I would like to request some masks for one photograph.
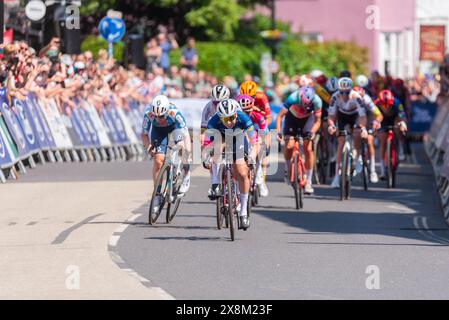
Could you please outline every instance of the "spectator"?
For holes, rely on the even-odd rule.
[[[182,67],[187,69],[191,71],[195,71],[196,70],[196,66],[198,63],[198,55],[195,46],[195,40],[193,37],[189,37],[187,41],[187,45],[186,47],[182,49],[182,54],[180,58],[180,63]]]
[[[145,53],[146,59],[146,72],[150,72],[154,70],[154,68],[158,67],[160,63],[162,52],[162,50],[160,46],[159,47],[155,38],[152,38],[147,44],[147,48]]]
[[[160,33],[158,36],[158,44],[161,50],[160,65],[160,66],[166,74],[167,73],[169,72],[170,64],[170,59],[169,54],[171,49],[176,49],[179,47],[178,44],[175,39],[173,34],[169,34],[168,39],[165,33]]]

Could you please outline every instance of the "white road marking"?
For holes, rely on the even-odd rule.
[[[127,219],[126,221],[129,222],[133,222],[142,215],[140,214],[134,214],[134,215]]]
[[[116,235],[112,235],[109,240],[109,245],[112,246],[116,246],[120,237],[121,236]]]
[[[119,226],[114,232],[115,233],[120,233],[124,232],[126,228],[128,228],[129,225],[127,224],[123,224]]]

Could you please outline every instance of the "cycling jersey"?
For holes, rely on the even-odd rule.
[[[219,102],[209,101],[204,108],[202,113],[201,122],[201,128],[203,129],[207,129],[208,122],[216,112],[216,108]]]
[[[381,113],[379,109],[375,104],[372,99],[368,94],[365,94],[362,98],[363,105],[362,106],[364,107],[366,114],[370,113],[374,115],[376,117],[380,115]]]
[[[405,121],[405,114],[403,106],[400,101],[396,98],[394,98],[394,100],[393,105],[386,110],[383,109],[379,100],[378,99],[374,102],[378,107],[379,110],[383,116],[383,119],[381,123],[381,128],[385,129],[385,128],[396,125],[395,124],[396,118],[398,118]]]
[[[262,133],[266,133],[267,131],[267,125],[264,117],[261,113],[254,111],[252,111],[249,115],[250,118],[256,128],[257,129]]]
[[[175,105],[171,104],[167,113],[165,117],[160,118],[156,117],[152,111],[152,107],[148,106],[145,111],[142,128],[142,133],[148,134],[153,126],[155,128],[168,128],[172,130],[177,129],[181,129],[186,128],[186,123],[184,118],[179,110],[177,109]]]
[[[345,102],[342,97],[342,96],[338,91],[332,95],[329,108],[329,115],[333,116],[337,116],[337,110],[339,114],[340,113],[348,115],[354,115],[358,114],[360,116],[365,116],[366,114],[363,102],[361,98],[353,99],[349,99]]]
[[[298,93],[300,92],[296,91],[288,97],[284,103],[284,107],[289,110],[291,114],[297,118],[301,119],[306,118],[313,114],[314,115],[321,115],[322,109],[322,100],[316,93],[311,103],[307,106],[303,105]]]
[[[253,123],[250,117],[242,111],[238,110],[237,113],[237,118],[234,127],[232,128],[233,130],[240,129],[248,134],[251,141],[253,141],[256,137]],[[227,129],[231,129],[225,126],[221,120],[220,115],[216,114],[209,120],[207,128],[212,129],[218,130],[221,134],[223,138],[224,137]],[[210,141],[214,141],[211,138]]]
[[[331,96],[327,90],[320,85],[316,83],[317,84],[314,84],[313,88],[318,96],[320,97],[324,105],[324,103],[329,104]]]
[[[271,117],[271,113],[270,106],[268,98],[265,93],[258,91],[254,97],[255,101],[254,104],[255,110],[259,112],[267,119]]]

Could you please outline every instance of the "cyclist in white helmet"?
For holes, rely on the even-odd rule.
[[[224,136],[233,133],[233,166],[233,175],[238,183],[240,195],[240,209],[239,214],[242,227],[245,231],[249,226],[249,221],[247,215],[247,210],[248,196],[250,187],[249,170],[248,166],[244,158],[246,154],[251,156],[251,159],[256,159],[257,143],[257,137],[252,120],[247,114],[240,110],[240,105],[236,100],[232,99],[222,100],[218,105],[216,114],[209,120],[207,128],[204,146],[214,143],[214,135],[221,135],[221,140],[224,144],[226,140]],[[213,173],[211,181],[213,194],[218,195],[220,191],[220,178],[217,171]],[[249,150],[248,139],[251,145],[251,150]]]
[[[353,83],[351,79],[347,77],[339,78],[338,85],[338,91],[333,94],[330,102],[328,124],[328,132],[332,135],[339,131],[344,131],[348,125],[351,131],[357,124],[361,130],[353,130],[354,143],[356,151],[361,149],[361,137],[367,138],[368,134],[366,127],[366,112],[361,98],[350,99],[350,94],[353,88]],[[339,188],[340,182],[339,171],[342,151],[345,140],[345,136],[338,136],[338,145],[336,159],[336,173],[331,185],[334,188]],[[363,169],[363,163],[360,161],[356,161],[356,170],[359,174]],[[355,158],[359,159],[357,155]]]
[[[190,186],[190,166],[188,160],[191,148],[191,141],[184,117],[174,104],[170,102],[166,96],[162,95],[158,95],[152,100],[151,105],[146,108],[143,121],[141,138],[144,146],[149,153],[153,156],[154,161],[152,174],[154,183],[156,183],[157,178],[165,160],[165,156],[169,140],[169,135],[172,135],[174,142],[180,150],[186,151],[183,153],[184,169],[184,175],[179,192],[183,194],[187,192]],[[158,210],[160,202],[160,197],[155,199],[155,210]]]

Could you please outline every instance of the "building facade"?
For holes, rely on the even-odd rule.
[[[372,71],[377,70],[382,73],[387,72],[393,76],[405,78],[413,76],[415,72],[416,38],[415,26],[416,0],[287,0],[276,1],[276,18],[283,21],[290,23],[293,32],[302,32],[305,40],[325,41],[334,40],[353,41],[359,45],[367,47],[369,51],[369,67]]]

